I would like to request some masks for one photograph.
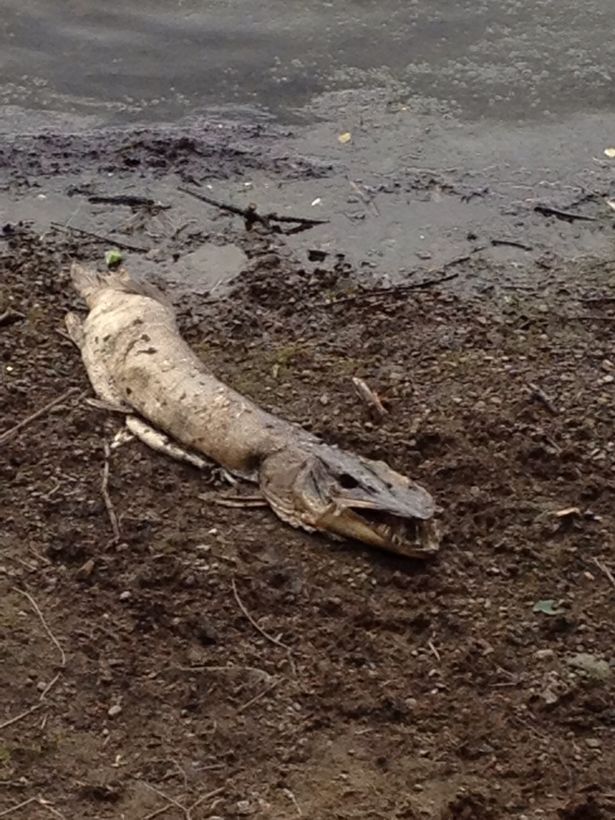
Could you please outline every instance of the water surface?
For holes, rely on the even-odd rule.
[[[371,0],[132,0],[3,0],[0,27],[0,102],[32,109],[92,113],[116,121],[172,119],[213,106],[258,106],[285,117],[326,89],[380,84],[389,87],[392,101],[409,98],[425,100],[436,111],[439,105],[467,117],[495,116],[510,119],[614,106],[612,67],[615,62],[615,2],[607,0]]]

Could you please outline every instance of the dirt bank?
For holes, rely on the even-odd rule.
[[[182,326],[192,344],[221,377],[268,407],[345,446],[385,460],[430,487],[442,506],[444,541],[440,558],[423,567],[352,545],[339,546],[285,527],[265,511],[225,509],[212,502],[218,478],[172,463],[132,442],[113,452],[108,487],[123,541],[110,548],[111,528],[102,493],[103,445],[118,430],[118,419],[84,404],[89,388],[77,353],[61,334],[63,314],[76,304],[65,276],[69,259],[100,260],[105,244],[8,227],[0,240],[0,314],[9,309],[0,326],[0,432],[73,387],[77,392],[3,443],[1,464],[0,631],[0,809],[30,800],[21,816],[83,818],[181,817],[198,800],[191,817],[316,818],[607,818],[614,812],[613,673],[613,587],[614,555],[613,405],[615,312],[603,289],[587,291],[584,275],[606,284],[614,266],[577,268],[578,290],[546,290],[540,299],[510,290],[507,300],[461,300],[444,286],[421,290],[365,291],[349,263],[332,255],[303,271],[281,237],[248,233],[237,226],[232,236],[249,260],[229,298],[179,298]],[[361,375],[384,398],[390,411],[382,426],[370,422],[352,389],[351,376]],[[242,611],[285,647],[266,640]]]

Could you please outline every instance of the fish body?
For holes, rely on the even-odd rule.
[[[124,270],[99,274],[76,265],[72,269],[73,283],[90,308],[83,324],[71,313],[67,318],[67,328],[78,345],[94,391],[102,401],[128,413],[133,413],[193,453],[208,457],[233,474],[258,485],[274,512],[287,523],[310,531],[319,530],[337,538],[350,538],[412,557],[427,557],[437,550],[438,540],[433,519],[436,504],[425,489],[381,463],[332,447],[299,426],[274,416],[218,379],[181,337],[173,309],[164,296],[150,285],[137,283]]]

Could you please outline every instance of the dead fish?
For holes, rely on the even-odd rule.
[[[67,330],[79,349],[95,394],[107,407],[126,413],[129,429],[147,443],[158,442],[157,449],[166,450],[160,443],[160,430],[170,438],[171,455],[183,454],[195,464],[205,455],[239,478],[258,484],[265,499],[280,519],[295,527],[325,533],[337,539],[353,539],[409,557],[426,558],[437,552],[439,541],[434,519],[435,502],[425,489],[380,461],[367,459],[332,446],[298,426],[270,414],[216,378],[181,337],[171,304],[153,285],[137,282],[124,270],[97,273],[75,264],[71,271],[73,284],[90,309],[84,322],[71,312],[66,318]]]

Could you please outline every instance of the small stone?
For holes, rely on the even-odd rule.
[[[130,599],[131,597],[131,592],[127,590],[120,593],[119,598],[120,601],[125,601]]]
[[[601,379],[601,384],[605,385],[612,384],[615,380],[615,376],[611,374],[608,374]]]
[[[109,708],[107,713],[109,717],[113,718],[117,716],[122,713],[122,709],[121,705],[116,703],[117,704],[114,704]]]
[[[38,691],[42,692],[46,689],[48,684],[44,681],[40,681],[37,685],[37,687]]]
[[[597,738],[587,738],[586,740],[586,744],[589,748],[594,749],[599,749],[601,746],[601,740]]]
[[[555,657],[555,650],[548,648],[544,649],[540,649],[535,651],[534,656],[537,660],[547,660],[551,659]]]
[[[90,578],[95,568],[95,560],[90,558],[78,569],[76,574],[79,579],[84,580]]]
[[[570,666],[585,673],[590,677],[599,680],[606,681],[611,675],[610,665],[607,661],[589,653],[581,652],[570,657],[567,661]]]

